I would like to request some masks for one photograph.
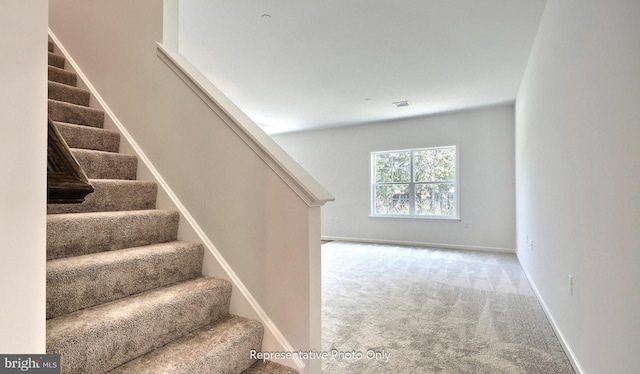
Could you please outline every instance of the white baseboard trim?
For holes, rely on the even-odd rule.
[[[555,333],[576,374],[585,374],[585,372],[581,366],[578,359],[568,343],[554,319],[536,285],[533,281],[525,267],[521,263],[516,250],[516,255],[523,271],[529,282],[535,294],[541,305],[543,310]]]
[[[394,245],[413,246],[427,247],[449,249],[478,251],[504,253],[515,253],[515,249],[494,247],[449,244],[424,242],[404,241],[394,240],[372,239],[345,237],[327,236],[322,236],[322,240],[342,241],[353,242]]]
[[[131,147],[135,153],[153,176],[159,187],[166,193],[181,215],[187,221],[208,251],[212,254],[231,282],[235,291],[239,291],[254,311],[265,328],[276,340],[284,352],[292,352],[296,351],[277,327],[273,321],[262,308],[244,284],[214,245],[207,235],[170,187],[144,152],[97,91],[52,31],[49,28],[49,36],[55,45],[65,57],[68,64],[87,88],[100,107],[110,119]],[[294,363],[298,370],[305,368],[306,364],[300,358],[292,358]]]

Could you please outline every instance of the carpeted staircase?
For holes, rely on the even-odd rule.
[[[120,136],[117,132],[103,129],[104,111],[90,107],[90,92],[76,87],[77,75],[65,69],[65,57],[53,53],[54,45],[49,41],[48,92],[48,113],[96,190],[81,204],[48,204],[47,209],[47,352],[61,354],[62,373],[298,373],[292,369],[270,362],[256,362],[248,356],[251,349],[261,350],[263,327],[259,322],[228,314],[232,284],[226,280],[202,276],[203,248],[201,244],[177,240],[179,213],[172,211],[155,209],[157,188],[154,182],[136,180],[137,156],[118,153]]]

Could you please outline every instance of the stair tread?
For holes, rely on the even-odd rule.
[[[164,215],[166,214],[175,215],[179,214],[176,211],[159,209],[148,209],[150,210],[127,211],[105,212],[93,212],[75,213],[51,215],[47,215],[47,220],[73,220],[94,219],[98,219],[106,217],[111,217],[118,218],[136,215]]]
[[[209,277],[201,277],[197,279],[155,289],[118,300],[88,308],[47,321],[47,336],[53,338],[68,336],[74,332],[84,333],[93,328],[99,328],[102,324],[126,319],[132,316],[145,314],[145,312],[153,309],[158,305],[171,302],[177,296],[194,294],[203,289],[211,289],[219,287],[231,288],[230,282],[222,279]]]
[[[80,125],[54,121],[54,123],[67,143],[71,148],[95,150],[116,153],[119,151],[120,137],[120,133],[116,131]]]
[[[114,156],[133,157],[137,157],[137,156],[129,154],[123,153],[119,153],[109,152],[97,150],[85,149],[75,148],[71,148],[70,147],[71,151],[76,151],[85,153],[98,154],[102,154],[108,156]]]
[[[231,285],[229,281],[210,277],[203,277],[156,289],[51,319],[47,320],[47,352],[61,354],[64,359],[64,372],[103,372],[109,370],[226,316],[228,313]]]
[[[66,60],[63,56],[49,52],[48,55],[48,65],[53,66],[64,69],[65,61]]]
[[[48,113],[51,117],[53,121],[63,122],[89,126],[92,127],[102,128],[104,125],[104,111],[98,109],[56,100],[48,99]]]
[[[136,373],[142,374],[169,373],[175,374],[188,373],[236,373],[245,369],[254,363],[249,354],[251,349],[260,350],[263,331],[263,327],[259,322],[236,316],[230,316],[193,332],[188,335],[117,368],[109,373],[115,374]]]
[[[177,240],[172,242],[159,243],[143,246],[123,249],[115,251],[104,252],[53,260],[47,261],[47,272],[60,272],[67,271],[71,268],[91,267],[96,265],[119,261],[124,257],[138,257],[147,255],[160,254],[163,252],[172,251],[178,248],[184,248],[198,246],[202,247],[201,243]]]
[[[79,105],[83,106],[88,107],[90,102],[90,92],[84,89],[72,86],[57,82],[52,81],[48,81],[48,99],[63,102]]]
[[[299,372],[294,369],[277,363],[272,361],[264,360],[259,360],[248,369],[242,372],[242,374],[298,374]]]
[[[53,85],[62,87],[71,90],[88,94],[90,95],[90,91],[86,89],[74,86],[70,86],[59,82],[49,81],[48,80],[48,84],[52,84]],[[71,74],[76,74],[66,70],[62,70]]]
[[[71,148],[72,153],[84,171],[88,178],[95,179],[112,179],[135,180],[137,175],[137,156],[133,155],[94,150]]]
[[[120,211],[147,210],[155,208],[157,192],[157,185],[154,181],[131,180],[105,179],[89,179],[89,183],[93,186],[94,192],[86,196],[84,202],[77,204],[47,204],[47,214],[55,214],[106,211]]]
[[[120,133],[118,131],[101,128],[90,127],[79,124],[70,123],[66,122],[58,121],[53,121],[54,124],[59,125],[68,126],[78,130],[85,131],[93,131],[103,133],[116,134],[120,137]],[[75,147],[71,147],[69,148],[73,148]]]
[[[181,241],[167,242],[138,247],[52,260],[47,261],[47,318],[51,318],[153,289],[199,277],[201,273],[203,256],[203,247],[200,243]]]
[[[48,65],[48,81],[52,81],[64,84],[71,86],[76,86],[77,82],[77,74],[73,72],[69,71],[53,66]]]
[[[121,249],[177,240],[179,213],[173,210],[149,210],[52,214],[47,215],[47,259],[53,259]]]

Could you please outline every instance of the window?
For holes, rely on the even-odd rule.
[[[446,219],[459,219],[458,189],[457,182],[457,146],[378,152],[372,153],[372,216],[387,216],[410,217]]]

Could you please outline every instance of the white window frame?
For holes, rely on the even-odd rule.
[[[414,219],[421,220],[431,220],[460,221],[460,205],[459,150],[458,145],[450,145],[446,146],[441,146],[420,148],[393,150],[371,152],[370,166],[371,168],[371,186],[370,195],[371,211],[370,218]],[[415,182],[414,163],[414,152],[438,149],[444,149],[447,148],[454,148],[455,154],[455,181],[453,181],[455,188],[455,211],[453,215],[415,215],[415,186],[419,184],[431,184],[442,183],[442,181],[436,182]],[[376,183],[375,157],[377,154],[394,153],[396,152],[410,152],[410,157],[411,179],[409,183],[392,182],[386,183]],[[409,200],[410,210],[409,214],[382,214],[376,213],[375,204],[375,190],[377,185],[387,185],[390,184],[409,184]]]

